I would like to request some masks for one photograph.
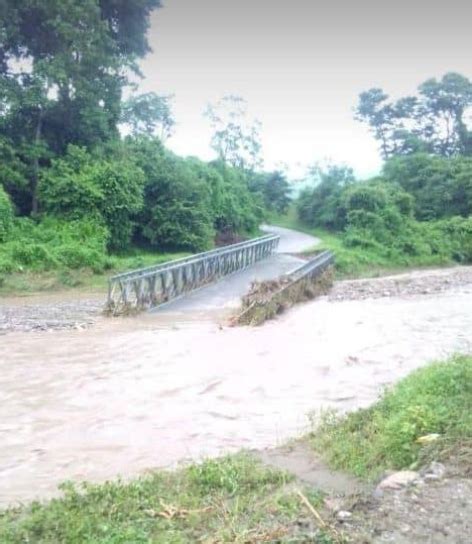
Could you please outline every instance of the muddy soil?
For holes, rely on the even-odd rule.
[[[469,544],[472,540],[472,480],[449,473],[442,481],[427,481],[398,490],[386,492],[382,498],[361,501],[354,507],[352,519],[341,525],[354,543],[377,544],[391,543],[400,544]]]
[[[382,544],[386,543],[405,544],[470,544],[472,531],[472,482],[464,467],[451,463],[445,466],[439,465],[442,471],[430,473],[427,467],[418,474],[418,479],[412,484],[403,486],[398,489],[379,489],[376,483],[366,483],[344,473],[330,469],[304,441],[297,441],[285,446],[255,452],[256,456],[267,465],[292,473],[300,484],[325,493],[324,505],[320,510],[321,517],[337,534],[347,538],[352,544]]]
[[[354,477],[344,473],[330,469],[314,452],[308,444],[300,440],[298,440],[283,446],[255,451],[253,453],[260,461],[267,465],[290,473],[296,476],[297,480],[304,484],[321,491],[332,497],[341,497],[345,499],[356,496],[369,491],[369,486]]]

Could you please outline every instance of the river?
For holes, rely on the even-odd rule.
[[[0,501],[1,505],[56,495],[58,484],[66,479],[100,481],[118,476],[130,477],[152,468],[174,466],[181,462],[243,449],[275,446],[307,429],[309,413],[328,408],[349,410],[372,403],[384,387],[427,362],[460,351],[472,351],[472,283],[456,287],[453,283],[443,293],[333,301],[325,297],[291,309],[288,313],[260,328],[227,328],[210,312],[205,320],[200,314],[155,313],[132,319],[100,320],[90,329],[26,333],[16,332],[0,337]]]

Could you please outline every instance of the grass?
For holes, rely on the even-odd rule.
[[[136,248],[124,254],[109,257],[110,264],[106,271],[98,273],[89,268],[84,268],[76,270],[68,269],[63,269],[47,271],[35,271],[27,269],[23,272],[12,273],[1,277],[0,288],[0,296],[20,296],[40,292],[71,290],[94,292],[102,292],[106,290],[108,277],[125,271],[157,264],[187,256],[189,253],[179,252],[172,252],[166,253]]]
[[[337,532],[333,537],[315,527],[310,513],[293,486],[289,484],[291,477],[285,473],[264,467],[247,454],[237,454],[195,465],[172,472],[161,471],[127,483],[117,481],[98,485],[87,484],[78,489],[67,483],[63,488],[64,496],[45,503],[37,503],[0,512],[0,541],[4,544],[23,544],[27,542],[38,544],[66,543],[71,544],[186,544],[190,542],[212,544],[227,542],[234,543],[258,543],[262,542],[335,544],[342,542]],[[321,505],[322,497],[319,493],[305,491],[305,496],[316,509]]]
[[[135,247],[125,253],[106,256],[107,265],[103,271],[94,270],[89,267],[76,269],[61,267],[45,271],[25,266],[22,272],[0,273],[0,296],[22,296],[40,292],[52,292],[71,290],[89,292],[104,292],[107,288],[107,280],[109,276],[126,271],[153,265],[181,258],[190,255],[190,252],[175,251],[171,252],[165,252]],[[241,239],[257,237],[266,234],[259,230],[241,235]],[[234,240],[224,240],[225,243],[234,243]]]
[[[344,416],[338,416],[332,413],[323,416],[321,425],[315,429],[310,438],[311,443],[327,460],[336,469],[348,470],[358,476],[371,479],[388,469],[414,468],[433,458],[443,458],[452,454],[465,463],[468,469],[472,469],[472,356],[456,356],[449,360],[429,365],[414,372],[385,393],[379,401],[368,409],[362,409]]]
[[[309,254],[323,250],[331,250],[336,255],[336,278],[343,279],[365,277],[376,277],[392,273],[404,271],[413,268],[422,268],[443,266],[453,264],[451,260],[440,255],[418,256],[409,255],[390,257],[386,257],[373,249],[361,248],[351,248],[344,245],[340,234],[317,228],[308,227],[298,219],[295,208],[291,207],[285,216],[271,216],[271,224],[307,233],[321,239],[321,243],[304,253]]]

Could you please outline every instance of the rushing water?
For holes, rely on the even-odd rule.
[[[303,305],[261,328],[222,328],[209,318],[201,322],[199,314],[183,321],[170,313],[123,320],[103,320],[90,330],[43,333],[13,333],[0,338],[0,500],[1,504],[54,495],[58,484],[65,479],[99,481],[119,475],[127,477],[151,468],[173,465],[179,461],[236,450],[243,447],[257,448],[275,445],[307,428],[307,413],[331,406],[345,410],[369,404],[385,386],[428,361],[459,351],[472,350],[472,289],[471,285],[440,294],[370,300],[332,302],[322,299]]]

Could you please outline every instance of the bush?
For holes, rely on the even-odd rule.
[[[10,236],[13,225],[13,208],[8,195],[6,193],[0,184],[0,243],[6,241]]]
[[[107,229],[96,222],[88,220],[64,221],[53,218],[45,218],[39,223],[23,218],[15,221],[12,231],[12,240],[0,246],[0,272],[9,273],[16,271],[21,271],[25,268],[41,271],[57,269],[64,267],[74,269],[88,267],[98,272],[103,270],[107,265],[108,259],[106,251],[107,240],[109,235]]]
[[[342,166],[331,165],[326,169],[316,167],[312,169],[311,173],[317,184],[313,189],[305,189],[301,194],[297,202],[297,212],[300,219],[310,226],[321,227],[330,230],[342,230],[346,225],[346,212],[342,198],[345,190],[353,184],[355,180],[352,169]]]
[[[264,202],[265,208],[270,212],[282,215],[287,213],[291,202],[291,198],[292,188],[284,173],[280,171],[268,172],[250,174],[249,184],[251,191],[260,194]]]
[[[345,232],[342,237],[345,247],[370,250],[391,265],[402,266],[417,264],[427,265],[448,263],[454,260],[465,262],[470,258],[469,250],[472,238],[467,226],[468,220],[459,218],[441,222],[418,222],[412,217],[413,209],[413,198],[395,185],[380,180],[375,182],[358,184],[347,189],[343,197],[347,221]]]
[[[262,194],[257,191],[251,193],[246,176],[242,171],[220,163],[216,163],[210,166],[211,170],[216,173],[220,181],[213,185],[211,192],[211,207],[215,229],[220,233],[232,232],[230,233],[250,234],[257,230],[264,216],[264,206]]]
[[[124,249],[129,245],[135,226],[133,218],[141,210],[143,203],[144,174],[141,169],[126,157],[118,155],[111,160],[94,158],[84,149],[69,145],[67,154],[64,158],[55,160],[50,168],[43,172],[40,185],[40,198],[43,209],[48,213],[67,220],[90,218],[105,224],[110,232],[109,244],[111,249]]]
[[[467,218],[455,217],[445,220],[436,222],[431,225],[430,236],[443,240],[443,244],[447,243],[450,251],[454,260],[463,263],[472,263],[472,216]]]
[[[129,149],[144,173],[146,181],[145,188],[144,207],[138,218],[140,235],[154,246],[169,249],[184,249],[198,251],[212,247],[214,236],[210,204],[210,190],[207,184],[197,177],[186,161],[164,150],[158,141],[145,138],[127,141]]]
[[[425,153],[418,153],[407,156],[396,157],[388,161],[384,167],[384,175],[387,181],[401,185],[415,199],[415,215],[418,220],[432,220],[456,216],[466,217],[472,214],[472,157],[460,157],[448,158],[429,155]]]

